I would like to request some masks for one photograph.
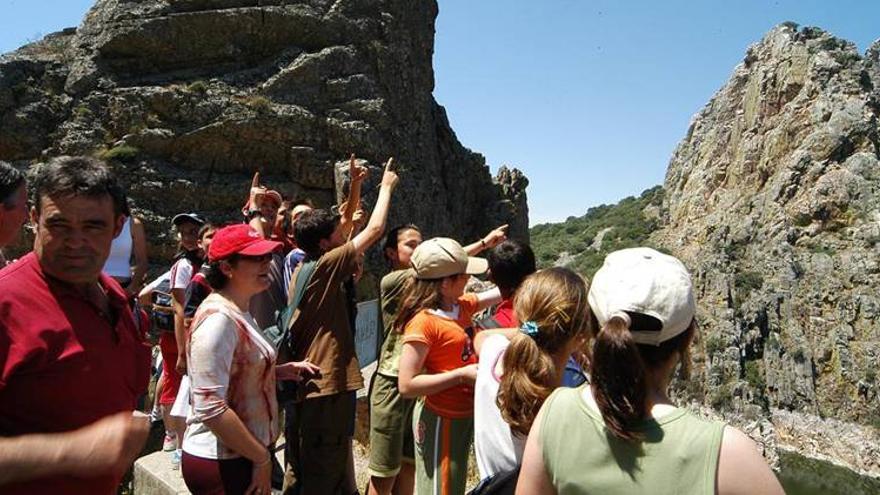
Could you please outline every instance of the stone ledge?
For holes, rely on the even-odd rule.
[[[138,459],[134,465],[133,493],[147,495],[170,495],[189,494],[179,470],[173,470],[171,466],[171,452],[158,451]]]

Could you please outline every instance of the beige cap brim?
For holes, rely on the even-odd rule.
[[[469,257],[467,265],[465,272],[470,275],[477,275],[485,273],[488,269],[488,263],[486,259],[482,258],[473,257]]]

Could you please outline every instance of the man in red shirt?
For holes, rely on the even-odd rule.
[[[34,182],[36,202],[30,216],[37,229],[33,251],[0,272],[0,492],[7,494],[115,494],[120,479],[145,442],[149,427],[147,417],[133,414],[136,398],[146,390],[149,374],[150,350],[137,330],[123,290],[115,281],[101,272],[113,238],[123,229],[122,190],[104,163],[88,157],[61,157],[41,166]]]

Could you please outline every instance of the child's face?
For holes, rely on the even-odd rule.
[[[191,222],[184,222],[177,226],[177,229],[180,241],[184,249],[188,251],[193,251],[199,247],[198,236],[199,225]]]
[[[442,283],[441,286],[442,295],[448,299],[457,299],[463,295],[466,285],[470,278],[470,276],[466,274],[459,274],[445,278]]]
[[[262,200],[259,204],[259,209],[262,217],[266,220],[268,224],[274,226],[279,206],[272,200],[267,198]]]
[[[289,214],[289,209],[285,201],[277,211],[273,228],[274,231],[281,232],[285,219]]]
[[[411,257],[413,252],[422,242],[422,237],[419,231],[412,229],[408,229],[398,233],[398,239],[396,248],[393,252],[392,262],[397,269],[407,268],[411,266]]]
[[[205,231],[199,241],[199,246],[206,254],[209,250],[209,248],[213,238],[216,231],[215,229],[210,229]]]

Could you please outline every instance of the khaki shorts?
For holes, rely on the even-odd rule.
[[[377,373],[373,379],[370,394],[370,456],[368,470],[371,476],[379,478],[390,478],[397,475],[403,462],[414,463],[414,443],[412,431],[412,418],[414,399],[405,399],[399,394],[397,378],[385,376]]]

